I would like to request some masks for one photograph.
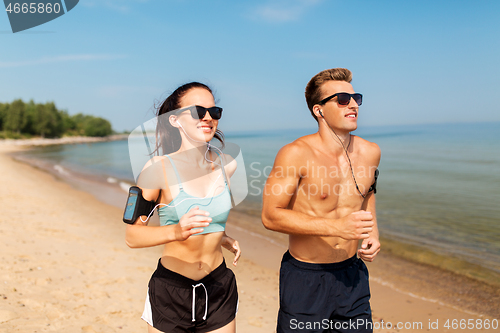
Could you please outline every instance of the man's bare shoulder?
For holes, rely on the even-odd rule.
[[[306,162],[313,151],[312,148],[310,135],[305,137],[301,137],[290,143],[286,145],[281,148],[276,156],[273,168],[273,172],[283,172],[283,170],[286,170],[286,175],[292,177],[302,177],[301,171],[306,164]]]
[[[277,157],[298,161],[303,160],[304,155],[310,154],[312,151],[312,142],[314,139],[314,134],[311,135],[303,136],[288,144],[282,147],[279,151]]]
[[[355,136],[356,143],[358,147],[359,151],[359,153],[372,159],[376,162],[377,166],[380,160],[381,154],[381,150],[379,146],[375,143],[362,138],[357,136]]]

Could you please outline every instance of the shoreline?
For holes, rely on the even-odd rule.
[[[29,147],[58,145],[90,143],[101,142],[126,140],[129,134],[116,134],[104,137],[97,137],[75,136],[69,136],[58,138],[42,138],[20,139],[0,139],[0,145],[15,146],[24,146]]]
[[[484,315],[499,319],[500,311],[494,308],[500,298],[494,298],[500,294],[498,290],[485,288],[483,284],[460,278],[455,275],[429,266],[413,263],[382,252],[373,263],[367,264],[371,273],[373,320],[399,319],[413,317],[416,312],[423,319],[430,310],[444,318],[444,313],[448,314],[465,318]],[[262,310],[252,309],[248,312],[239,314],[238,328],[248,326],[250,332],[258,327],[274,327],[277,308],[277,287],[279,262],[282,254],[286,249],[286,235],[276,240],[275,233],[265,230],[261,224],[256,224],[247,214],[236,209],[230,215],[228,226],[228,234],[239,240],[244,251],[242,262],[235,269],[241,294],[241,302],[266,304]],[[65,186],[62,178],[58,179],[42,170],[52,183],[58,186]],[[5,149],[0,149],[0,158],[8,151],[19,150],[18,145]],[[113,215],[121,220],[122,209],[112,207]],[[126,252],[136,258],[139,252],[124,248]],[[124,229],[120,220],[119,226],[113,225],[114,230]],[[38,174],[40,171],[22,163],[27,168]],[[158,248],[145,250],[145,252],[158,252]],[[121,237],[117,239],[121,248],[124,244]],[[251,277],[250,281],[245,280],[244,274]],[[265,275],[258,277],[256,271]],[[123,203],[127,193],[123,192]],[[0,310],[0,323],[3,315]],[[253,316],[258,312],[262,316]],[[450,290],[452,283],[455,290]],[[78,191],[86,190],[79,187]],[[8,158],[14,163],[20,163]],[[266,280],[268,285],[262,285]],[[103,184],[104,188],[110,184]],[[416,307],[419,303],[418,312]],[[375,332],[386,332],[381,330]],[[225,260],[229,261],[230,256]]]
[[[382,253],[376,258],[381,257],[388,261],[394,260],[399,262],[409,269],[416,267],[425,267],[436,272],[432,274],[456,280],[468,285],[467,289],[480,289],[483,296],[485,289],[498,295],[498,300],[500,304],[500,275],[496,272],[453,256],[449,256],[435,252],[421,245],[410,243],[385,235],[381,232]],[[99,182],[99,179],[90,179],[85,175],[72,172],[70,177],[46,166],[42,167],[35,162],[39,160],[29,160],[16,157],[15,153],[9,153],[15,160],[25,163],[40,170],[51,174],[58,179],[69,184],[77,189],[91,194],[100,201],[121,209],[126,199],[127,192],[119,183]],[[255,212],[260,209],[259,202],[244,202],[231,211],[229,218],[230,224],[240,231],[244,230],[252,237],[284,251],[287,249],[288,235],[277,233],[265,229],[260,222],[260,216]],[[265,253],[253,247],[253,251],[257,251],[263,256],[252,256],[253,261],[268,268],[279,270],[279,261],[266,259]],[[490,304],[486,297],[481,296],[477,302],[471,301],[474,305],[463,307],[462,310],[470,311],[481,314],[492,314],[482,309],[478,311],[477,303]],[[450,295],[458,294],[454,287],[447,292],[442,290],[440,292],[445,294],[450,304],[454,302]],[[390,281],[381,280],[378,275],[373,277],[383,284],[390,285],[395,283],[387,276]],[[413,294],[418,294],[418,288],[411,288],[410,283],[406,289],[411,289]],[[414,273],[420,280],[425,279],[426,274]],[[157,214],[153,214],[151,222],[158,224]],[[425,298],[432,298],[433,292],[426,294]],[[369,263],[377,271],[376,259],[375,264]],[[37,148],[33,146],[24,146],[25,149]],[[496,315],[500,318],[500,309]]]
[[[393,254],[413,262],[427,264],[441,269],[445,269],[457,274],[482,281],[489,284],[500,285],[500,263],[496,261],[490,261],[483,259],[480,264],[476,261],[476,257],[472,254],[462,254],[455,248],[448,248],[435,244],[427,243],[422,240],[412,239],[410,235],[393,234],[390,230],[381,229],[381,237],[385,242],[388,250]],[[92,190],[79,186],[88,180],[98,182],[105,178],[92,175],[69,169],[65,170],[60,166],[55,165],[58,169],[54,171],[51,165],[43,165],[43,159],[36,159],[24,161],[45,170],[73,183],[77,182],[76,186],[99,197],[100,199],[110,203],[107,198]],[[71,141],[62,141],[58,139],[44,139],[45,144],[39,145],[74,144],[83,143],[78,140],[100,140],[91,142],[100,142],[126,139],[127,135],[119,135],[114,137],[104,138],[72,137],[64,138]],[[247,199],[235,209],[260,220],[260,215],[261,203]],[[126,192],[132,181],[121,179],[111,176],[113,179],[107,178],[106,181],[112,186],[119,186]],[[18,140],[23,147],[36,149],[36,145],[29,144],[33,141],[23,143]],[[63,176],[67,170],[75,175],[76,181]],[[23,160],[27,157],[21,155],[15,159]],[[283,235],[278,235],[274,238],[283,239]],[[256,224],[260,226],[260,221]]]

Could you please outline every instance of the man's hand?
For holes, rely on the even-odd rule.
[[[373,215],[369,212],[361,210],[361,211],[354,212],[340,219],[340,223],[336,224],[336,226],[338,229],[337,234],[342,238],[347,240],[351,240],[366,239],[370,237],[369,234],[373,229],[374,224],[373,219]]]
[[[361,259],[365,261],[372,262],[380,250],[380,243],[378,237],[373,236],[369,236],[371,237],[364,239],[361,245],[361,247],[358,251],[358,255]]]
[[[235,257],[233,261],[233,265],[236,266],[239,258],[241,254],[241,250],[238,241],[237,241],[230,237],[225,234],[224,235],[221,242],[222,246],[233,253],[234,253]]]

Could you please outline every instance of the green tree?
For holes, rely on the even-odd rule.
[[[43,137],[59,137],[63,135],[107,136],[113,133],[111,125],[109,121],[103,118],[86,115],[80,113],[71,117],[66,110],[58,110],[54,102],[50,102],[45,104],[35,104],[33,100],[26,103],[19,99],[9,103],[0,103],[0,131],[9,131],[16,134],[20,138],[20,134],[39,135]],[[10,134],[6,136],[16,137],[16,135]]]
[[[29,102],[25,104],[25,108],[24,117],[23,127],[21,128],[21,132],[26,134],[35,135],[37,134],[36,129],[36,105],[33,100],[30,100]]]
[[[76,129],[76,124],[73,118],[69,115],[67,111],[64,110],[60,111],[60,112],[62,123],[63,133],[67,135],[75,135]]]
[[[3,131],[4,129],[4,119],[8,110],[9,105],[7,102],[6,104],[0,103],[0,131]]]
[[[62,117],[60,113],[53,102],[43,104],[36,104],[36,122],[35,126],[37,135],[38,133],[42,138],[47,137],[60,137],[63,133],[63,126]]]
[[[46,103],[46,107],[49,111],[51,120],[51,132],[49,135],[52,137],[61,137],[64,133],[63,119],[62,118],[61,111],[58,110],[54,102],[48,102],[50,103]]]
[[[89,117],[91,118],[86,121],[85,128],[85,134],[86,136],[101,137],[106,136],[112,134],[112,128],[110,123],[108,120],[98,117]]]
[[[4,126],[5,130],[13,132],[20,134],[21,130],[24,126],[26,121],[25,114],[25,103],[20,99],[19,99],[12,102],[9,107],[4,120],[5,121]]]
[[[77,113],[79,114],[73,115],[71,118],[72,123],[73,121],[75,133],[78,135],[85,135],[85,128],[88,121],[90,120],[91,116],[85,115],[81,113]]]

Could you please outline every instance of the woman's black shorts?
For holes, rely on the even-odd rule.
[[[216,269],[199,281],[195,281],[165,268],[160,261],[149,282],[148,294],[142,319],[155,328],[163,332],[209,332],[222,327],[231,322],[235,317],[238,305],[238,298],[236,280],[234,274],[226,265],[224,260]]]

